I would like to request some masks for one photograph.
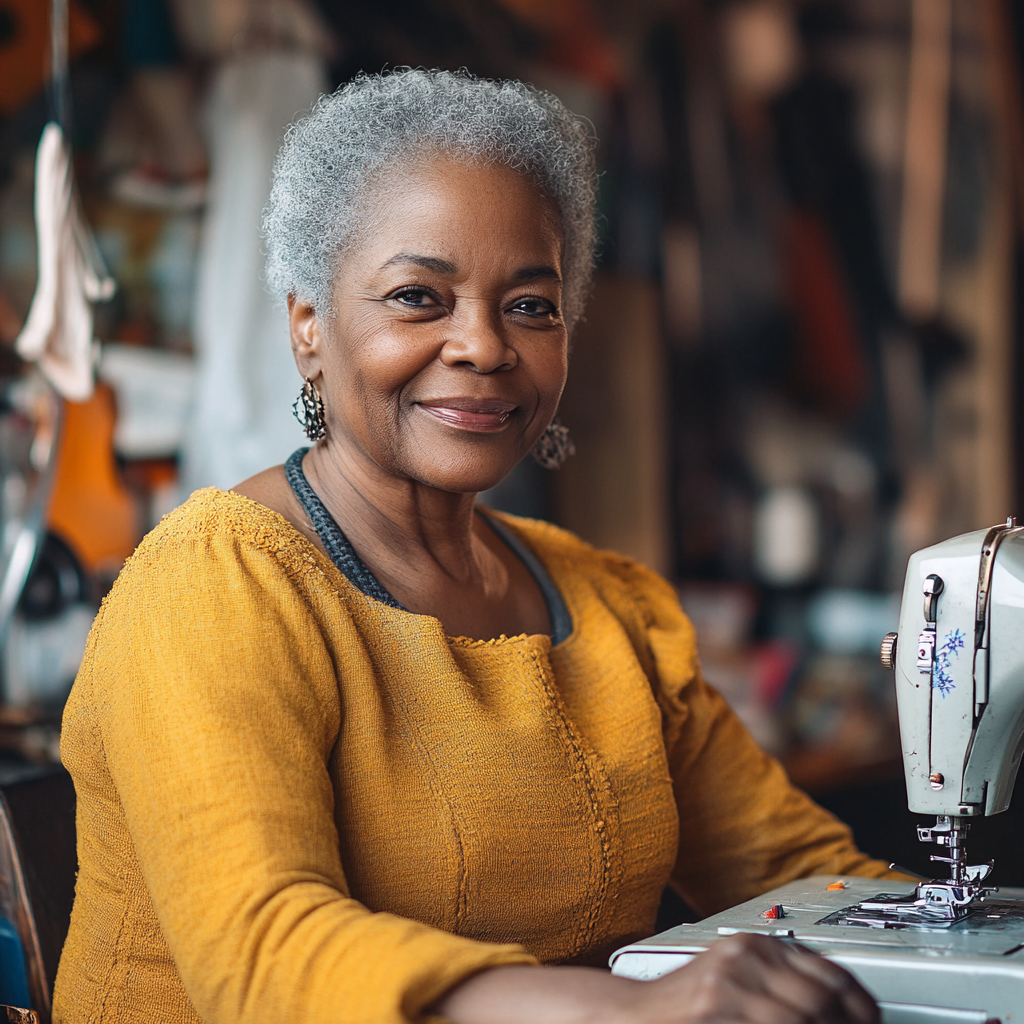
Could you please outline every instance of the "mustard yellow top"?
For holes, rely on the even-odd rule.
[[[667,582],[629,559],[597,551],[552,525],[501,517],[538,557],[565,599],[574,631],[556,647],[542,634],[481,641],[447,637],[437,619],[386,606],[357,590],[322,553],[275,512],[235,494],[206,488],[163,521],[131,557],[97,617],[64,720],[61,753],[78,790],[79,876],[72,920],[56,983],[55,1023],[384,1024],[421,1019],[423,1009],[464,976],[493,965],[540,961],[602,963],[615,946],[652,932],[659,896],[669,879],[699,911],[714,912],[799,876],[817,872],[883,875],[886,867],[857,853],[848,830],[789,784],[778,764],[760,751],[717,693],[701,680],[693,632]]]

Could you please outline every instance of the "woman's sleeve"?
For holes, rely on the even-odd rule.
[[[648,569],[633,564],[633,588],[646,610],[648,653],[654,668],[653,686],[662,711],[665,743],[680,823],[679,853],[672,875],[672,886],[704,916],[726,909],[794,879],[817,874],[850,874],[878,878],[889,873],[886,865],[863,854],[856,847],[849,829],[790,783],[781,765],[762,751],[720,695],[702,679],[693,629],[670,585]]]
[[[495,965],[536,962],[517,946],[476,943],[388,913],[374,913],[349,896],[340,856],[329,764],[343,712],[337,680],[345,668],[334,664],[321,634],[330,609],[315,617],[274,555],[224,534],[139,553],[105,605],[77,686],[91,681],[90,712],[101,735],[103,753],[157,917],[189,997],[206,1024],[274,1022],[387,1024],[415,1019],[444,992],[471,973]],[[330,628],[351,629],[344,614],[335,612]]]

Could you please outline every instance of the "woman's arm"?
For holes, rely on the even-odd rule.
[[[508,966],[484,971],[466,980],[434,1005],[434,1011],[456,1024],[713,1024],[876,1024],[880,1020],[876,1004],[848,972],[801,947],[764,936],[744,934],[722,940],[685,967],[653,982],[635,982],[592,968]]]
[[[176,536],[142,546],[103,607],[72,698],[62,752],[93,818],[93,828],[79,837],[88,878],[100,857],[120,863],[121,898],[135,900],[131,907],[110,907],[135,922],[133,955],[172,956],[194,1010],[208,1024],[287,1020],[313,1024],[400,1024],[419,1018],[422,1008],[471,973],[498,965],[536,962],[518,946],[475,942],[395,915],[372,912],[350,895],[339,850],[333,785],[328,769],[342,719],[338,674],[366,666],[336,666],[322,634],[329,628],[343,645],[351,626],[329,584],[297,589],[294,562],[286,570],[275,553],[224,531],[213,536]],[[309,558],[297,571],[318,572]]]
[[[692,906],[706,915],[734,906],[797,878],[820,874],[850,874],[871,877],[892,876],[884,863],[859,852],[849,829],[790,783],[780,764],[762,751],[720,695],[703,681],[693,629],[670,585],[645,567],[621,561],[618,567],[643,610],[646,627],[639,644],[650,660],[648,671],[662,714],[665,746],[680,823],[680,838],[672,882]]]

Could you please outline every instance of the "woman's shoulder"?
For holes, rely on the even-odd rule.
[[[486,515],[496,519],[521,537],[538,556],[565,557],[599,565],[610,553],[597,548],[570,531],[549,521],[521,516],[497,510],[485,508]]]
[[[606,613],[610,612],[626,631],[648,676],[669,699],[675,701],[698,676],[696,639],[692,624],[681,607],[675,588],[659,574],[635,558],[596,547],[564,529],[546,522],[498,514],[503,524],[515,531],[543,564],[580,625],[602,630],[607,627]]]
[[[216,487],[206,487],[193,492],[187,500],[165,516],[147,536],[140,547],[150,542],[159,542],[171,539],[202,539],[222,535],[231,535],[257,545],[278,548],[302,537],[286,519],[277,512],[233,490],[224,491]]]
[[[571,579],[585,578],[600,590],[619,592],[623,598],[646,605],[667,603],[678,610],[678,598],[672,585],[655,571],[633,557],[597,547],[568,530],[546,521],[516,516],[507,513],[489,512],[517,533],[537,556],[556,582]]]
[[[156,552],[167,546],[176,547],[220,541],[226,541],[271,552],[285,551],[296,544],[309,544],[285,518],[275,511],[233,491],[225,491],[215,487],[206,487],[193,492],[188,499],[168,514],[143,538],[131,560]]]
[[[137,584],[155,575],[161,577],[183,571],[200,577],[206,572],[215,573],[221,581],[234,573],[250,575],[255,571],[289,576],[318,568],[321,560],[315,547],[277,512],[235,492],[208,487],[196,491],[181,505],[166,515],[142,540],[123,568],[112,593]]]

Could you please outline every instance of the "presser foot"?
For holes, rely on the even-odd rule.
[[[983,902],[991,891],[975,884],[955,885],[946,880],[935,880],[918,885],[912,895],[882,894],[872,899],[862,901],[843,912],[849,924],[878,928],[947,928],[967,917],[977,902]]]
[[[866,899],[824,920],[829,924],[841,924],[872,928],[931,930],[949,928],[975,914],[990,894],[999,890],[985,887],[984,882],[992,872],[993,863],[968,865],[964,843],[970,824],[962,818],[940,815],[932,828],[918,828],[918,838],[924,843],[934,843],[944,848],[948,856],[933,855],[931,859],[948,865],[949,878],[920,883],[911,893],[881,893],[872,899]]]
[[[995,889],[952,886],[943,879],[921,884],[914,892],[906,894],[884,893],[833,913],[816,923],[884,930],[941,931],[961,925],[972,934],[979,930],[1004,927],[1008,921],[1024,921],[1020,901],[989,898]]]
[[[983,881],[990,875],[995,863],[990,860],[987,864],[968,866],[965,842],[970,827],[969,822],[960,817],[939,815],[933,827],[917,827],[918,840],[945,847],[947,855],[930,855],[930,861],[948,864],[949,877],[924,884],[944,886],[971,891],[975,896]],[[939,892],[936,896],[937,901],[945,901],[945,896]]]
[[[917,829],[919,840],[944,847],[949,856],[932,855],[930,860],[948,865],[949,877],[922,882],[909,894],[884,893],[846,909],[830,923],[843,923],[874,928],[944,929],[964,920],[997,889],[987,887],[983,884],[993,870],[994,862],[971,866],[967,865],[964,842],[970,824],[957,817],[939,816],[934,827]]]
[[[834,914],[820,923],[842,924],[878,929],[943,930],[980,913],[984,916],[994,918],[1001,915],[984,913],[990,908],[987,899],[996,889],[983,887],[979,881],[969,881],[959,885],[943,878],[921,883],[910,894],[883,893]]]

